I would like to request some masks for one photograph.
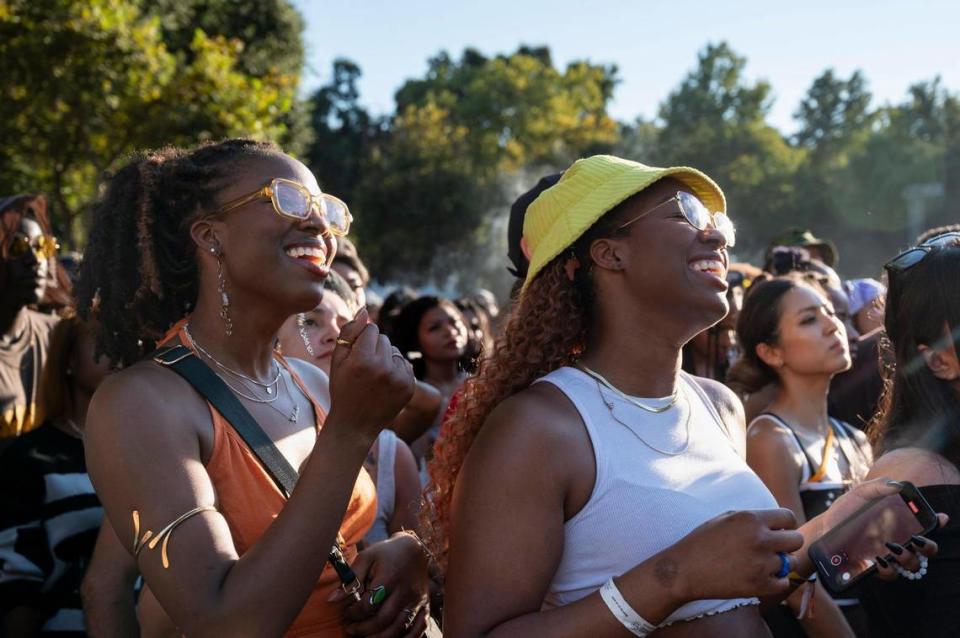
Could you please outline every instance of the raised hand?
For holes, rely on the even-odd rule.
[[[392,421],[414,394],[415,379],[411,365],[378,329],[376,325],[369,323],[367,312],[363,307],[354,319],[342,328],[332,359],[330,381],[331,407],[329,421],[355,428],[374,437]]]

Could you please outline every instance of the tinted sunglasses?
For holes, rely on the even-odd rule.
[[[8,251],[8,256],[13,259],[17,259],[22,257],[32,250],[38,260],[49,259],[56,256],[59,245],[55,237],[48,235],[40,235],[31,240],[28,236],[22,233],[15,233],[12,237]]]
[[[960,247],[960,232],[953,231],[941,234],[932,238],[913,248],[906,250],[885,264],[884,268],[891,272],[902,273],[923,261],[933,250],[955,245]]]
[[[734,247],[736,240],[735,227],[725,212],[710,212],[698,198],[688,192],[678,191],[675,196],[640,214],[619,226],[618,230],[623,229],[643,217],[666,205],[676,202],[686,221],[697,230],[704,231],[711,225],[723,235],[728,247]]]
[[[275,213],[287,220],[298,222],[308,219],[315,208],[326,222],[332,234],[342,236],[348,233],[353,218],[347,206],[342,200],[325,193],[314,195],[304,186],[297,182],[282,178],[275,178],[267,185],[255,192],[230,201],[221,207],[215,214],[226,213],[259,198],[267,198],[271,200]]]

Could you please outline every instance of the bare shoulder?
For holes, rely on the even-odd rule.
[[[325,372],[318,367],[307,361],[297,358],[289,357],[284,359],[289,365],[291,370],[299,377],[312,396],[320,403],[324,410],[329,411],[331,402],[329,388],[329,378]]]
[[[566,494],[572,484],[587,481],[592,485],[594,466],[591,442],[578,411],[562,391],[549,383],[538,383],[500,403],[488,416],[469,452],[464,469],[469,474],[482,474],[499,481],[508,479],[521,482],[552,483],[552,488]]]
[[[745,444],[746,430],[744,407],[738,396],[729,388],[718,381],[690,375],[692,379],[704,392],[716,409],[726,430],[738,448],[743,450]]]
[[[941,455],[926,449],[910,447],[893,450],[884,454],[874,462],[867,479],[883,477],[898,480],[907,480],[918,486],[941,484],[960,484],[960,470]]]

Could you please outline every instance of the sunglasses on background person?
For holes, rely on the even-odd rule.
[[[884,268],[890,272],[901,273],[906,271],[920,263],[936,248],[943,248],[951,246],[960,246],[960,232],[948,232],[929,239],[916,247],[906,250],[885,264]]]
[[[617,230],[621,230],[645,216],[662,207],[675,202],[687,222],[699,231],[704,231],[711,225],[725,237],[727,247],[734,247],[736,239],[734,225],[726,214],[721,212],[710,212],[698,198],[691,194],[680,190],[675,196],[642,213],[619,226]]]
[[[17,259],[22,257],[32,250],[38,260],[49,259],[56,256],[59,245],[55,237],[48,235],[40,235],[31,240],[30,237],[22,233],[15,233],[11,239],[8,250],[8,258]]]
[[[303,184],[287,179],[275,178],[267,185],[253,193],[235,199],[222,206],[215,214],[224,214],[259,198],[267,198],[271,200],[275,212],[282,218],[297,222],[307,219],[315,208],[326,221],[332,235],[345,236],[348,232],[353,218],[346,204],[341,200],[331,195],[322,192],[318,195],[313,195]]]

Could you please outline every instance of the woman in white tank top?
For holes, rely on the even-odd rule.
[[[745,427],[737,398],[720,384],[679,374],[680,348],[694,335],[720,320],[727,311],[725,274],[733,230],[724,216],[705,211],[725,209],[722,192],[709,178],[691,168],[655,169],[607,155],[578,161],[530,205],[524,225],[524,246],[531,260],[526,282],[497,347],[466,386],[453,418],[444,425],[430,467],[431,483],[425,502],[432,543],[446,571],[444,631],[453,636],[615,636],[646,635],[655,627],[657,636],[768,636],[758,610],[758,596],[784,597],[792,588],[785,575],[790,568],[807,577],[813,568],[802,549],[832,522],[830,516],[844,517],[869,498],[895,489],[878,482],[862,487],[838,501],[825,516],[794,532],[794,514],[781,508],[745,462]]]
[[[748,425],[747,460],[774,495],[780,505],[792,510],[800,523],[823,512],[853,484],[867,475],[872,459],[865,434],[843,423],[827,417],[827,396],[832,376],[851,367],[846,328],[823,293],[795,276],[756,283],[747,294],[737,327],[742,354],[730,373],[744,392],[751,393],[771,383],[777,388],[772,403]],[[847,596],[834,601],[825,590],[818,588],[814,606],[816,613],[797,620],[803,597],[793,594],[783,608],[770,610],[764,614],[776,638],[804,636],[819,638],[860,636],[867,625],[856,597]]]

